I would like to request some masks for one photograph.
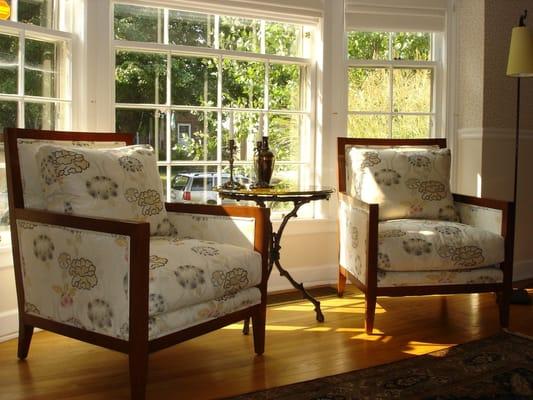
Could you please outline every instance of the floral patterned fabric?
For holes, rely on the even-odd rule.
[[[488,231],[460,223],[428,220],[403,219],[379,222],[378,269],[388,271],[418,271],[468,270],[500,263],[504,260],[504,240],[502,236]]]
[[[348,154],[354,193],[356,197],[368,203],[379,203],[379,220],[406,218],[457,220],[449,184],[451,158],[450,149],[420,149],[411,151],[394,149],[381,149],[351,148]]]
[[[368,231],[369,215],[367,211],[347,201],[340,200],[339,207],[339,215],[340,245],[339,262],[341,266],[347,270],[361,282],[366,283],[368,238]]]
[[[503,281],[503,273],[499,267],[486,267],[467,270],[439,271],[403,272],[396,272],[386,271],[378,269],[378,273],[377,277],[378,287],[411,286],[467,284],[477,284],[498,283]]]
[[[129,291],[130,245],[128,237],[85,230],[67,228],[19,220],[17,224],[20,247],[26,312],[48,319],[117,338],[127,339],[129,334]],[[159,337],[261,302],[261,292],[255,286],[261,281],[261,255],[251,250],[229,245],[194,239],[182,239],[167,237],[153,237],[150,242],[150,271],[149,294],[150,338]]]
[[[252,250],[231,245],[196,239],[181,239],[177,237],[153,237],[150,241],[150,315],[154,316],[207,301],[234,295],[242,290],[258,285],[261,280],[261,258],[260,254]]]
[[[503,214],[502,210],[494,209],[465,203],[455,202],[455,206],[457,210],[462,223],[492,232],[497,234],[501,234]]]
[[[167,216],[163,201],[164,199],[161,180],[158,172],[154,150],[150,146],[144,145],[130,146],[112,149],[91,149],[72,147],[62,147],[54,145],[43,145],[37,152],[36,160],[39,167],[45,203],[48,210],[62,213],[98,217],[103,217],[150,222],[151,234],[157,233],[158,227]]]
[[[121,327],[128,323],[129,309],[129,298],[127,290],[121,290],[128,281],[129,273],[130,242],[127,236],[109,234],[85,230],[67,228],[18,220],[17,226],[20,249],[26,312],[69,325],[115,337],[121,337]]]
[[[125,146],[125,142],[74,141],[46,140],[24,139],[19,138],[17,141],[23,190],[24,204],[25,208],[45,209],[46,207],[41,187],[40,172],[38,165],[34,161],[40,147],[47,144],[64,145],[76,147],[91,148],[112,148]]]
[[[245,289],[234,294],[221,297],[181,309],[175,311],[159,314],[149,319],[149,340],[153,339],[175,332],[188,328],[193,326],[257,304],[261,303],[261,293],[258,288],[253,288]]]
[[[174,226],[180,228],[175,230],[175,234],[182,238],[190,238],[207,240],[222,243],[230,244],[248,249],[254,249],[255,223],[255,218],[235,217],[216,215],[186,213],[168,212],[168,222]]]

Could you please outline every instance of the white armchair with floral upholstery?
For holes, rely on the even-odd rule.
[[[342,297],[347,277],[364,292],[366,301],[365,324],[367,333],[372,333],[377,296],[404,296],[453,293],[500,292],[500,321],[503,328],[509,325],[509,300],[512,282],[514,220],[514,203],[452,194],[449,186],[451,157],[445,139],[364,139],[338,138],[339,216],[339,268],[338,293]]]
[[[56,132],[15,129],[7,129],[4,135],[9,196],[10,217],[20,322],[18,356],[22,359],[27,357],[34,326],[129,354],[131,395],[137,400],[145,397],[149,353],[248,318],[252,318],[255,353],[263,354],[265,330],[268,230],[268,210],[252,207],[229,207],[164,203],[162,186],[153,149],[143,145],[131,146],[132,135],[119,134]]]

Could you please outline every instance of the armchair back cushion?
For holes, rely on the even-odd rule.
[[[167,214],[165,209],[161,180],[159,176],[154,151],[149,145],[139,145],[108,149],[93,149],[77,147],[63,147],[55,145],[44,145],[38,150],[36,160],[41,172],[41,182],[46,208],[50,211],[78,215],[124,219],[150,222],[150,234],[156,234],[165,221]]]
[[[41,188],[39,166],[34,161],[39,149],[44,145],[52,144],[64,146],[68,146],[88,148],[109,148],[126,146],[126,142],[114,141],[77,141],[51,140],[18,138],[17,141],[21,174],[24,204],[24,208],[46,209]]]
[[[348,154],[351,167],[351,181],[354,188],[348,188],[355,196],[368,203],[379,204],[379,220],[385,220],[407,218],[450,220],[455,222],[457,218],[449,183],[450,177],[451,154],[449,149],[417,149],[411,150],[390,148],[386,149],[376,149],[352,147]]]

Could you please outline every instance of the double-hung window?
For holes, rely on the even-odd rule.
[[[439,122],[440,96],[437,90],[440,84],[439,76],[441,69],[439,62],[440,34],[425,32],[393,32],[349,31],[347,35],[348,95],[348,136],[353,137],[386,138],[421,138],[435,136]]]
[[[241,182],[253,179],[252,161],[256,144],[262,135],[267,135],[276,157],[276,165],[273,180],[280,183],[310,182],[312,170],[312,55],[312,27],[301,24],[271,21],[254,17],[231,16],[161,7],[139,6],[116,2],[113,9],[114,22],[115,88],[115,125],[117,131],[133,133],[137,142],[150,144],[156,149],[160,172],[168,199],[175,201],[216,201],[216,194],[208,193],[198,196],[187,189],[203,181],[204,192],[210,191],[210,182],[225,182],[229,171],[227,144],[231,135],[237,143],[235,173]]]
[[[52,130],[61,129],[70,129],[71,113],[71,64],[70,60],[72,35],[65,31],[67,25],[64,17],[68,14],[68,6],[66,1],[58,0],[4,0],[1,5],[0,26],[0,133],[7,127],[16,127]],[[3,151],[1,151],[0,170],[0,225],[4,230],[8,228],[7,188],[5,182],[5,167]]]

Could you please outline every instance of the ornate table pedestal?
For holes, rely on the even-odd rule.
[[[270,226],[271,236],[269,249],[268,277],[275,265],[281,275],[288,279],[292,286],[301,292],[304,298],[310,301],[315,307],[316,317],[317,321],[324,322],[324,317],[320,307],[320,302],[310,295],[304,287],[302,283],[298,283],[280,263],[281,238],[284,230],[289,220],[297,215],[298,210],[304,205],[313,201],[329,199],[334,190],[327,187],[300,187],[292,189],[276,189],[276,186],[271,188],[239,189],[234,190],[221,188],[216,189],[222,199],[233,199],[239,201],[253,201],[260,207],[267,208],[267,202],[289,202],[293,204],[292,210],[284,216],[277,232],[273,230],[272,221],[269,222]],[[246,321],[243,331],[247,334],[249,321]]]

